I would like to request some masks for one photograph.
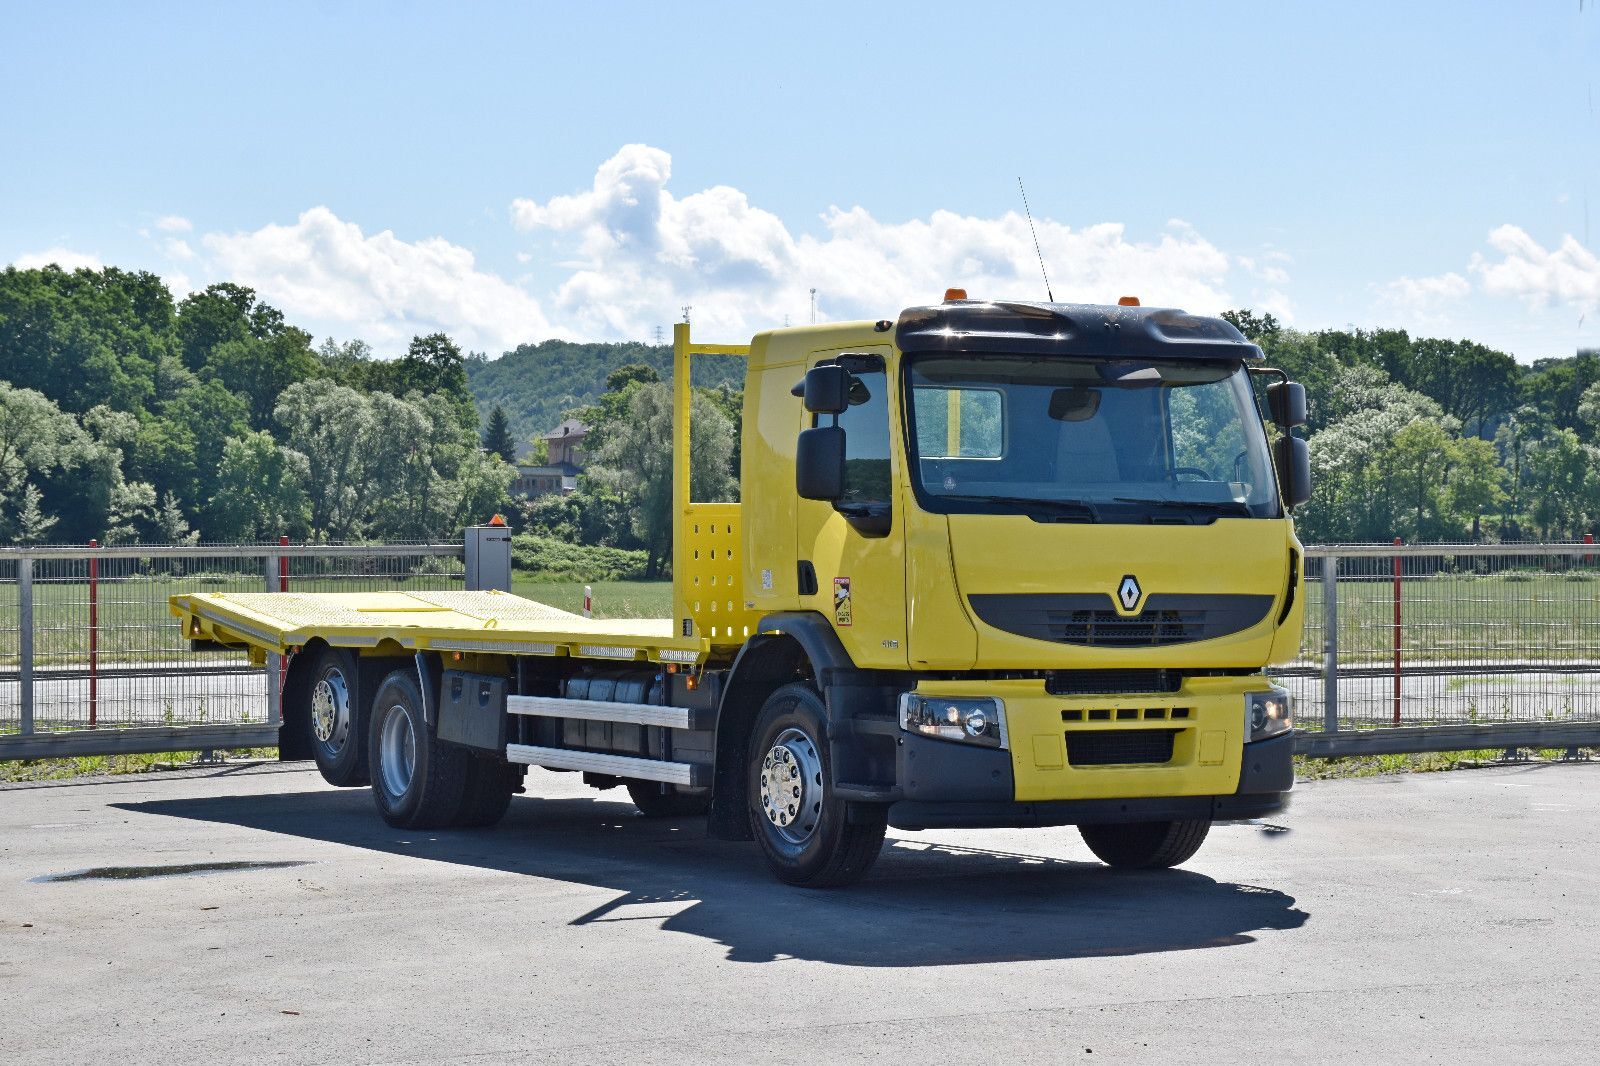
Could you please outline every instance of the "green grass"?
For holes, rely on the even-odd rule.
[[[193,763],[201,754],[197,751],[163,753],[75,757],[17,761],[0,761],[0,783],[32,782],[66,780],[89,776],[109,776],[139,774],[181,768]],[[216,756],[266,760],[277,759],[276,747],[215,751]]]
[[[106,664],[170,658],[189,654],[188,643],[167,606],[168,596],[198,592],[236,593],[265,591],[263,578],[254,575],[204,573],[188,575],[141,576],[98,584],[97,660]],[[89,631],[88,585],[81,579],[67,584],[36,580],[33,586],[35,662],[41,668],[87,663]],[[434,573],[338,579],[291,579],[291,591],[331,592],[376,589],[386,591],[458,589],[461,578]],[[19,615],[15,585],[0,588],[0,668],[17,668],[19,660]]]
[[[1401,651],[1403,659],[1432,661],[1555,660],[1600,657],[1600,587],[1586,570],[1567,573],[1514,572],[1484,577],[1468,574],[1444,574],[1402,581]],[[1382,662],[1393,656],[1393,584],[1387,579],[1339,582],[1339,659],[1346,664]],[[1302,655],[1319,658],[1322,611],[1320,581],[1307,581],[1307,633]]]
[[[1406,754],[1387,754],[1333,758],[1319,758],[1300,756],[1293,758],[1297,780],[1314,780],[1360,778],[1399,773],[1421,773],[1480,768],[1500,763],[1505,749],[1495,748],[1453,752]],[[1548,762],[1560,762],[1566,754],[1565,749],[1538,749],[1531,752],[1533,758]],[[1579,750],[1591,759],[1600,754],[1600,749],[1585,748]]]
[[[598,618],[670,618],[672,613],[672,586],[670,581],[612,581],[578,582],[562,580],[544,580],[535,575],[516,573],[513,580],[513,592],[517,595],[576,613],[582,612],[584,584],[588,584],[593,590],[594,616]]]

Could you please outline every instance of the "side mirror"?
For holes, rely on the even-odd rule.
[[[845,431],[836,425],[803,430],[798,437],[796,460],[796,489],[799,497],[812,500],[836,501],[844,495],[845,467]]]
[[[1273,448],[1274,466],[1285,506],[1292,509],[1307,502],[1311,495],[1311,480],[1308,445],[1304,439],[1286,435],[1275,441]]]
[[[1305,389],[1301,384],[1296,382],[1281,381],[1269,385],[1266,390],[1269,411],[1273,422],[1285,431],[1295,427],[1305,426],[1307,419],[1307,409]]]
[[[836,415],[845,412],[849,406],[849,394],[850,374],[843,365],[818,365],[807,372],[803,385],[803,400],[806,410],[814,414]]]

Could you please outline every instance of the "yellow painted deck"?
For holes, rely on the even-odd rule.
[[[675,636],[672,620],[590,619],[502,591],[442,591],[434,592],[288,593],[194,593],[170,597],[169,610],[182,621],[186,636],[280,654],[318,637],[334,646],[375,649],[382,647],[410,652],[431,650],[524,655],[564,655],[581,658],[698,663],[709,653],[710,640]]]

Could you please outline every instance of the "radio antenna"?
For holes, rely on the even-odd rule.
[[[1027,199],[1022,177],[1018,176],[1018,181],[1025,209],[1027,219],[1033,239],[1043,278],[1045,283],[1049,302],[1054,303],[1054,299],[1045,265]]]

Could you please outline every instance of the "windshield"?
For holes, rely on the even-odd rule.
[[[1079,361],[1018,356],[941,354],[913,358],[908,367],[910,440],[919,501],[932,510],[1028,513],[1038,517],[1083,521],[1210,521],[1218,517],[1278,517],[1280,510],[1263,428],[1247,373],[1240,364],[1153,360]]]

